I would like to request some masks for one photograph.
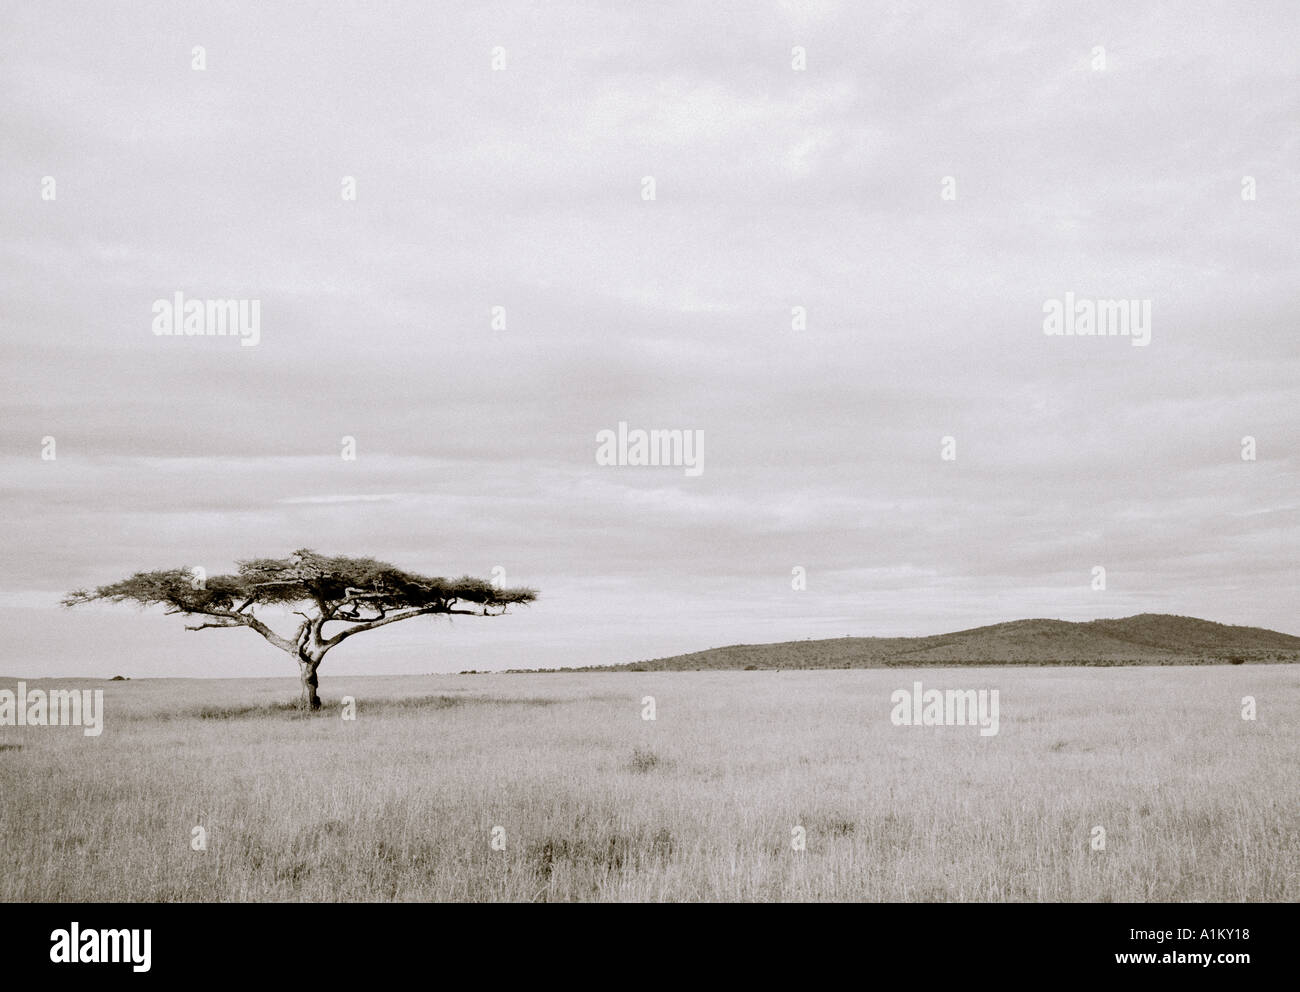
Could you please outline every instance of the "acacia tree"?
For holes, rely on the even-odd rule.
[[[143,607],[163,605],[167,613],[206,618],[186,630],[249,628],[296,659],[300,672],[303,708],[319,709],[317,669],[326,653],[355,634],[411,618],[436,614],[490,616],[503,614],[510,605],[533,603],[537,592],[527,587],[497,588],[491,582],[467,576],[455,579],[422,576],[370,558],[328,557],[303,548],[285,559],[255,559],[238,562],[237,574],[200,578],[195,570],[175,569],[140,572],[113,584],[71,592],[62,602],[69,607],[98,600],[136,603]],[[256,615],[259,608],[298,607],[289,611],[303,618],[291,636],[281,636]]]

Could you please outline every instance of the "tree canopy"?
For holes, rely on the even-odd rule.
[[[326,652],[354,634],[410,618],[434,614],[489,616],[504,614],[509,606],[534,602],[538,593],[527,587],[500,588],[486,580],[465,575],[454,579],[410,572],[376,559],[321,555],[302,548],[285,559],[261,558],[238,561],[236,573],[206,577],[194,569],[178,568],[138,572],[128,578],[90,590],[76,590],[62,601],[68,607],[99,600],[164,607],[167,613],[204,618],[204,622],[186,628],[192,630],[249,627],[280,649],[296,655],[303,668],[304,699],[315,708],[315,669]],[[304,607],[289,611],[303,618],[291,638],[275,633],[256,612],[263,607]],[[325,624],[343,624],[326,635]]]

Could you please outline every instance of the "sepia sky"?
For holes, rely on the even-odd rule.
[[[292,662],[248,631],[186,633],[180,620],[116,607],[58,610],[61,594],[148,568],[200,565],[213,575],[243,558],[292,552],[371,555],[429,574],[492,573],[541,589],[539,603],[498,619],[418,619],[353,640],[326,658],[325,673],[418,672],[623,662],[737,642],[940,632],[1026,616],[1078,620],[1162,611],[1300,633],[1300,176],[1300,6],[1294,3],[1115,3],[927,3],[409,4],[0,4],[0,511],[4,517],[0,673],[12,675],[296,675]],[[151,305],[180,291],[190,298],[260,299],[260,341],[153,335]],[[596,465],[596,434],[618,426],[704,431],[704,472]],[[1044,303],[1065,295],[1151,301],[1151,341],[1044,335]],[[356,202],[342,199],[342,177],[356,177]]]

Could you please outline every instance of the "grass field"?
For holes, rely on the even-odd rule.
[[[297,694],[295,680],[168,680],[61,683],[106,690],[105,731],[94,739],[75,728],[0,727],[0,899],[49,901],[136,900],[1116,900],[1296,901],[1300,896],[1300,671],[1291,665],[1228,667],[707,672],[332,678],[323,670],[324,713],[308,716],[278,708]],[[982,738],[975,727],[899,727],[890,723],[890,693],[916,679],[931,687],[999,689],[1000,734]],[[342,720],[338,700],[356,697],[356,720]],[[1257,700],[1258,719],[1242,720],[1242,696]],[[643,720],[643,696],[655,697],[656,720]],[[206,830],[206,850],[191,849],[194,827]],[[795,826],[806,831],[806,851],[792,849]],[[1095,826],[1105,829],[1104,851],[1089,844]]]

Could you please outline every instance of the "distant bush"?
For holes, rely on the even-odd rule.
[[[632,771],[644,773],[652,770],[660,764],[661,760],[655,752],[637,747],[634,751],[628,766]]]

